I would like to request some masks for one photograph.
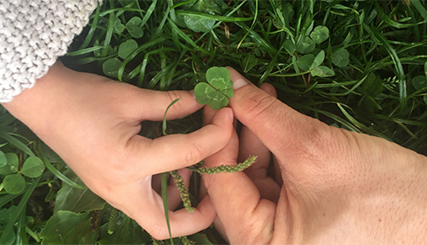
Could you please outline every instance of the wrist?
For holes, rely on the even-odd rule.
[[[34,127],[37,128],[37,125],[44,125],[49,119],[49,114],[54,110],[53,107],[56,103],[54,99],[53,99],[58,92],[58,90],[64,77],[70,74],[70,70],[65,67],[58,61],[51,67],[46,75],[38,79],[33,87],[23,91],[11,101],[6,103],[2,103],[2,106],[7,110],[15,117],[24,123],[34,131]]]

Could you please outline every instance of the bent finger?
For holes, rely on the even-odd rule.
[[[231,244],[235,243],[244,244],[252,243],[257,244],[265,243],[270,240],[273,234],[274,226],[274,217],[276,205],[271,201],[264,199],[260,199],[260,195],[257,188],[247,175],[241,172],[235,173],[222,173],[211,175],[203,175],[204,182],[206,186],[209,195],[217,212],[218,216],[221,220],[228,238]]]
[[[258,157],[255,163],[247,169],[245,171],[246,175],[251,179],[258,189],[262,198],[269,200],[275,203],[278,201],[280,194],[280,187],[268,174],[270,163],[270,157],[271,153],[253,133],[244,125],[242,128],[240,139],[240,145],[239,162],[243,162],[250,155],[254,155]]]
[[[265,242],[272,233],[275,204],[265,199],[260,200],[260,194],[257,188],[248,176],[240,171],[236,173],[222,173],[210,175],[204,174],[202,176],[209,195],[221,220],[228,237],[231,243],[245,243],[252,242],[255,235],[262,240],[258,242]],[[238,141],[237,134],[234,133],[228,145],[217,153],[211,156],[204,161],[204,167],[212,167],[224,164],[231,164],[235,165],[238,153]],[[265,230],[264,228],[268,229],[262,234],[268,234],[267,237],[257,236],[261,230]],[[205,112],[209,112],[208,108]]]
[[[257,162],[250,167],[245,172],[252,180],[259,179],[263,179],[267,177],[267,169],[269,165],[270,161],[270,151],[247,126],[243,125],[241,130],[240,137],[240,148],[238,161],[241,162],[245,161],[248,156],[253,155],[257,155]],[[263,83],[260,88],[270,94],[271,96],[276,97],[276,92],[273,86],[269,84]]]
[[[140,193],[133,198],[132,203],[133,203],[128,215],[134,219],[154,238],[161,240],[169,238],[168,228],[163,207],[163,200],[155,191],[145,191],[145,193]],[[207,228],[212,223],[216,216],[216,213],[208,196],[206,196],[192,212],[182,209],[175,211],[168,211],[169,221],[172,237],[184,236],[193,234]]]
[[[232,125],[233,116],[231,108],[223,108],[216,113],[211,123],[192,133],[184,135],[170,135],[151,140],[145,138],[140,136],[134,136],[128,143],[130,157],[136,164],[129,164],[133,168],[137,168],[132,171],[140,171],[140,173],[147,173],[154,174],[182,168],[198,163],[203,159],[217,152],[225,146],[229,141],[234,129]]]

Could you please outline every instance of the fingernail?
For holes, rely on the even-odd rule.
[[[240,79],[236,79],[233,84],[233,89],[235,90],[244,86],[248,85],[248,83],[245,79],[239,78]]]
[[[229,111],[230,121],[233,122],[234,120],[234,114],[232,109],[230,107]]]
[[[196,98],[194,91],[195,90],[190,90],[192,91],[189,91],[190,94],[195,100]]]

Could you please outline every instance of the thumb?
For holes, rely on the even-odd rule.
[[[328,126],[317,120],[304,115],[294,110],[277,99],[255,86],[235,70],[228,66],[234,86],[235,92],[234,96],[230,100],[230,107],[232,108],[236,118],[243,124],[247,126],[274,155],[280,159],[297,155],[299,152],[308,153],[315,149],[316,141],[325,130],[321,130]]]

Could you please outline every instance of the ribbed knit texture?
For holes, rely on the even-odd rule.
[[[25,89],[32,87],[37,79],[45,75],[50,67],[54,64],[58,57],[65,54],[75,35],[80,34],[83,28],[88,22],[89,16],[98,5],[99,0],[0,0],[0,102],[8,102]]]

